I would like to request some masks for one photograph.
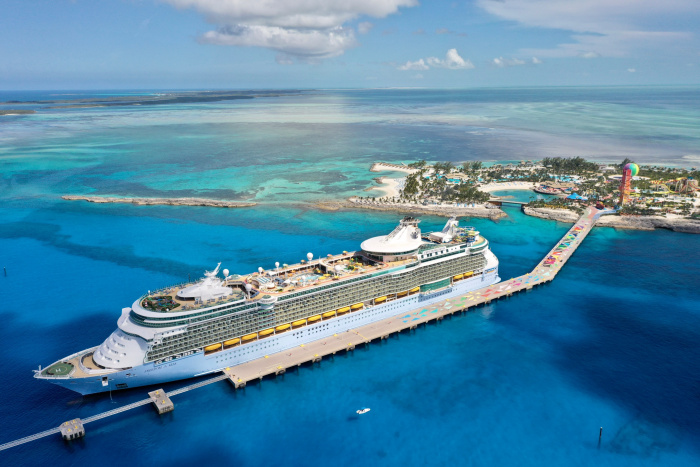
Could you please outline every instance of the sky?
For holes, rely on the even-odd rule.
[[[0,0],[0,90],[62,89],[204,89],[425,87],[432,88],[458,88],[503,86],[653,85],[700,84],[700,0],[471,0],[467,1],[411,0]]]

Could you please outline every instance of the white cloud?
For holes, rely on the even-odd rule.
[[[692,31],[679,30],[674,24],[688,24],[687,20],[700,12],[700,3],[696,0],[591,0],[564,1],[558,0],[477,0],[477,4],[485,10],[499,17],[529,26],[565,30],[574,32],[571,43],[563,43],[552,49],[525,49],[520,52],[547,57],[576,57],[593,58],[597,56],[625,56],[636,50],[647,52],[652,47],[663,48],[666,52],[670,46],[686,41],[692,37]],[[648,25],[667,25],[656,31]]]
[[[532,57],[531,63],[534,65],[538,65],[543,63],[543,61],[536,57]]]
[[[631,73],[635,73],[637,70],[634,68],[628,68],[627,71]]]
[[[445,68],[454,70],[463,69],[471,69],[475,67],[470,60],[466,60],[461,57],[455,48],[453,48],[448,50],[444,59],[440,59],[436,57],[429,57],[425,59],[420,59],[416,61],[409,61],[404,64],[397,67],[398,69],[403,71],[412,70],[427,70],[431,67],[436,68]]]
[[[436,30],[436,34],[442,35],[447,34],[451,34],[454,32],[446,28],[437,28]]]
[[[411,62],[412,61],[408,61],[403,65],[399,65],[398,69],[403,71],[416,70],[428,70],[429,68],[423,59],[419,59],[419,60]]]
[[[425,77],[422,74],[418,73],[414,75],[411,77],[414,79],[422,79]]]
[[[265,47],[304,60],[312,60],[336,56],[357,45],[353,29],[344,24],[362,16],[382,18],[395,13],[402,7],[412,7],[418,4],[418,0],[261,0],[257,1],[243,0],[160,0],[181,9],[194,9],[204,15],[208,22],[217,26],[216,30],[207,32],[200,37],[200,42],[225,45]],[[358,25],[358,32],[367,33],[371,27],[371,23],[363,22]]]
[[[365,21],[358,24],[358,32],[361,34],[366,34],[370,32],[374,25],[372,23],[368,22]]]
[[[215,31],[209,31],[199,38],[202,43],[239,46],[251,46],[268,48],[287,55],[309,60],[333,57],[340,55],[346,50],[357,45],[352,29],[339,27],[327,30],[300,30],[266,26],[243,26],[239,25],[234,27],[225,27]]]
[[[428,64],[432,67],[454,69],[452,70],[461,69],[473,69],[474,67],[471,61],[463,59],[458,53],[456,49],[452,48],[447,51],[445,59],[439,59],[435,57],[430,57],[426,59]]]
[[[492,60],[492,64],[498,67],[508,67],[525,65],[525,61],[516,58],[506,59],[502,57],[497,57]]]

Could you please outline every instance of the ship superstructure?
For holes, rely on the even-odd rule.
[[[363,242],[360,250],[315,259],[311,253],[298,264],[279,266],[245,275],[230,274],[225,268],[219,278],[220,264],[198,281],[164,288],[141,296],[129,308],[123,308],[115,331],[99,346],[76,353],[36,372],[34,376],[85,394],[148,385],[198,376],[261,357],[401,313],[420,306],[498,282],[498,261],[489,248],[488,241],[473,228],[460,226],[455,218],[450,219],[443,230],[422,235],[416,218],[405,217],[390,234],[369,239]]]

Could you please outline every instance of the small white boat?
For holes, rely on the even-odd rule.
[[[372,409],[368,408],[363,408],[361,409],[356,411],[357,414],[364,414],[370,411]]]

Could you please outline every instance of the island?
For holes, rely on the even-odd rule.
[[[254,206],[258,204],[254,202],[231,201],[214,199],[197,198],[128,198],[105,196],[63,195],[61,199],[72,201],[85,201],[93,203],[122,203],[138,205],[160,205],[183,206],[200,206],[230,208],[238,208]]]
[[[21,115],[32,114],[36,113],[36,111],[32,109],[0,109],[0,116],[8,115]]]
[[[643,165],[639,166],[627,158],[618,164],[602,164],[580,158],[546,157],[539,161],[521,161],[516,164],[485,163],[480,161],[469,161],[458,167],[450,162],[438,162],[431,165],[424,161],[401,164],[379,162],[372,165],[370,172],[394,171],[406,173],[404,177],[396,178],[382,177],[374,179],[379,185],[366,189],[380,196],[354,196],[345,201],[318,203],[320,209],[358,208],[449,216],[487,217],[496,220],[508,215],[500,207],[508,203],[520,205],[522,212],[527,215],[563,222],[575,222],[589,205],[607,212],[595,225],[625,229],[650,230],[660,228],[689,233],[700,233],[700,189],[697,182],[700,177],[699,169]],[[525,190],[533,194],[523,201],[513,201],[511,196],[498,196],[493,192]]]
[[[176,104],[185,104],[204,103],[261,98],[273,98],[297,95],[303,92],[298,90],[274,91],[248,91],[242,90],[240,91],[173,91],[154,93],[135,93],[127,95],[107,95],[99,97],[92,97],[69,99],[30,100],[24,101],[15,100],[0,102],[0,105],[10,105],[14,107],[25,105],[41,106],[47,109],[74,109],[104,107],[144,106],[152,106]],[[34,113],[33,110],[26,110],[19,113]]]

